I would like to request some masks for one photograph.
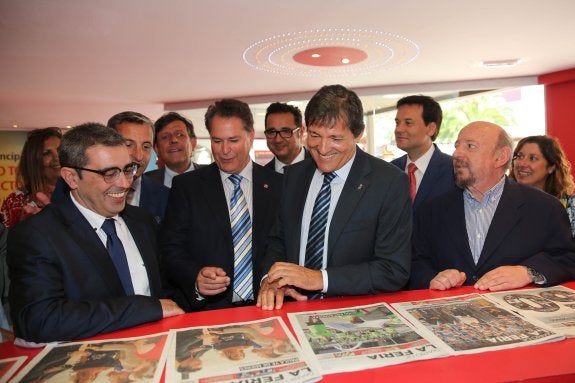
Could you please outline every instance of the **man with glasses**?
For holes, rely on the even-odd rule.
[[[169,112],[158,119],[155,124],[154,148],[160,162],[164,164],[164,167],[146,173],[146,175],[171,188],[173,177],[180,174],[197,169],[199,165],[192,162],[191,158],[197,142],[192,122],[179,114],[175,112]]]
[[[162,293],[154,220],[148,213],[140,208],[126,205],[126,198],[138,166],[131,161],[124,139],[114,130],[95,123],[87,123],[71,129],[63,138],[58,151],[62,164],[61,175],[71,191],[36,215],[14,228],[8,239],[8,260],[11,282],[9,297],[16,338],[38,343],[79,339],[169,317],[183,312],[172,300],[161,299]]]
[[[283,103],[276,102],[269,105],[266,112],[265,121],[265,133],[268,148],[276,157],[265,165],[269,169],[283,174],[285,166],[301,161],[305,158],[309,158],[309,152],[302,146],[302,139],[304,130],[301,111],[297,107]]]

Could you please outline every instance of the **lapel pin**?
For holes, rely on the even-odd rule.
[[[359,184],[357,187],[357,190],[362,190],[363,186],[363,184]]]
[[[265,184],[263,185],[264,189],[268,189],[269,187],[269,185],[267,184]]]

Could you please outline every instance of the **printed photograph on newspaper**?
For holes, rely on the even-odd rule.
[[[17,371],[20,366],[27,359],[26,355],[21,357],[16,357],[4,359],[0,359],[0,382],[8,382],[11,376]]]
[[[527,319],[491,301],[485,296],[478,294],[471,294],[441,299],[396,303],[391,305],[417,328],[427,332],[429,339],[439,340],[449,347],[453,354],[467,354],[522,346],[564,339],[564,337],[541,323],[532,323]]]
[[[499,303],[505,307],[520,314],[526,318],[539,320],[552,328],[559,333],[567,337],[575,337],[575,291],[571,289],[561,286],[540,288],[525,290],[500,292],[486,294],[489,298]]]
[[[304,355],[283,321],[279,316],[262,320],[217,326],[196,327],[170,331],[170,344],[166,367],[166,382],[254,382],[316,382],[322,377],[314,360]]]
[[[447,356],[441,347],[425,339],[408,323],[393,312],[390,306],[384,303],[340,309],[309,312],[289,313],[288,317],[305,352],[315,355],[319,362],[324,374],[348,371],[354,371],[424,359]]]
[[[168,336],[167,332],[139,337],[109,340],[47,345],[18,375],[16,381],[24,383],[49,382],[139,382],[159,382],[165,362],[165,347]]]

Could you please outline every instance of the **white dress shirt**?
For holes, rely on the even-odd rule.
[[[110,217],[115,220],[117,234],[121,241],[125,250],[135,295],[151,296],[147,271],[141,255],[131,234],[126,224],[120,216]],[[107,217],[102,216],[91,210],[79,204],[75,197],[71,194],[72,200],[74,204],[88,221],[102,242],[105,247],[107,240],[107,236],[101,227]]]

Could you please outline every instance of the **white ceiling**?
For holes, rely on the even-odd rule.
[[[427,92],[485,85],[531,82],[538,75],[575,67],[575,1],[571,0],[392,0],[288,0],[223,0],[215,1],[173,0],[0,0],[0,130],[26,129],[50,126],[67,126],[89,121],[106,122],[111,115],[124,110],[136,110],[156,119],[167,109],[180,109],[206,105],[218,98],[235,97],[251,102],[283,101],[307,98],[323,85],[340,83],[366,95],[377,93]],[[247,64],[242,57],[247,48],[269,37],[305,31],[330,30],[374,31],[403,38],[418,48],[416,57],[402,65],[383,66],[369,73],[342,76],[324,72],[311,76],[280,74],[259,70]],[[517,58],[522,61],[514,67],[494,69],[481,68],[479,62]],[[204,121],[194,120],[195,125],[201,127]]]

